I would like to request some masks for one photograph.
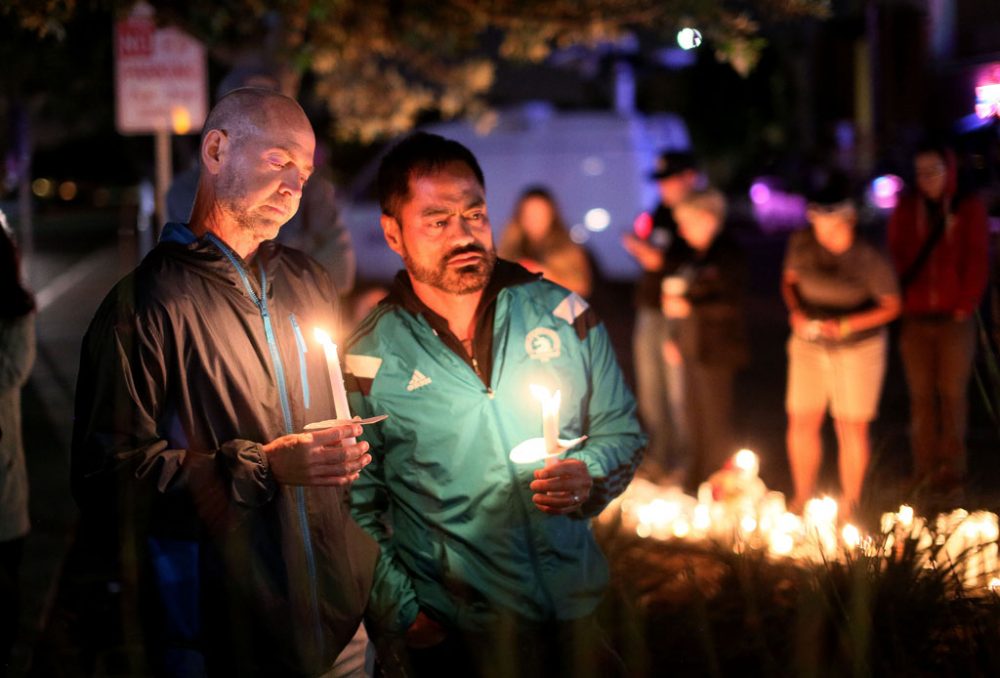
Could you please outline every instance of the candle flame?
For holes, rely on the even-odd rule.
[[[673,527],[673,535],[679,538],[683,538],[689,535],[691,531],[691,525],[687,520],[682,517],[674,522]]]
[[[790,512],[785,512],[779,519],[779,527],[782,531],[789,532],[796,532],[802,529],[802,521],[800,517]]]
[[[756,454],[752,451],[748,449],[741,449],[733,456],[733,463],[736,468],[745,473],[753,475],[757,475],[759,471],[759,460]]]
[[[995,517],[993,516],[988,516],[983,518],[981,525],[981,533],[984,539],[988,542],[995,542],[1000,536],[1000,528]]]
[[[533,396],[544,405],[549,406],[558,405],[561,400],[561,392],[557,390],[553,392],[544,386],[535,384],[531,384],[529,388]]]
[[[852,524],[846,524],[842,529],[841,535],[844,543],[848,548],[855,549],[861,544],[861,534],[859,529]]]
[[[331,336],[326,332],[320,328],[316,327],[318,328],[314,328],[314,335],[317,341],[321,344],[325,346],[332,346],[333,342]]]
[[[550,399],[551,395],[549,389],[543,386],[535,384],[531,384],[529,388],[533,396],[540,401],[544,402]]]
[[[557,389],[553,392],[541,385],[533,384],[530,387],[532,395],[541,402],[542,406],[543,417],[547,415],[557,415],[561,406],[561,391]]]
[[[791,535],[783,532],[773,532],[770,537],[769,544],[771,551],[777,555],[789,555],[792,551],[794,547],[794,540]]]
[[[694,508],[693,521],[695,529],[702,531],[708,530],[711,526],[711,519],[709,507],[703,504],[699,504]]]
[[[655,499],[651,503],[639,508],[637,514],[638,518],[641,523],[664,526],[675,520],[680,514],[680,506],[675,502],[659,499]]]
[[[899,522],[904,528],[908,528],[912,526],[914,515],[914,509],[910,506],[905,504],[900,506],[897,516]]]
[[[807,502],[805,508],[805,514],[812,522],[833,524],[836,520],[838,509],[837,502],[830,497],[825,496],[818,499],[812,499]]]
[[[989,580],[988,587],[990,591],[996,593],[1000,592],[1000,578],[994,577]]]

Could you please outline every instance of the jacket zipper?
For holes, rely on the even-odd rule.
[[[540,561],[534,539],[530,521],[527,514],[531,507],[527,506],[521,490],[518,485],[519,481],[516,469],[508,456],[504,456],[511,482],[520,498],[519,507],[521,511],[522,527],[526,538],[531,565],[539,584],[549,610],[554,614],[556,609],[553,596],[549,590],[541,570]],[[505,450],[513,449],[506,438],[495,400],[495,391],[491,385],[486,385],[486,394],[490,402],[490,409],[495,427],[501,439],[501,444]],[[477,378],[477,384],[484,384],[477,360],[473,355],[470,361],[457,361],[467,368],[471,368]],[[494,362],[493,374],[497,373],[499,362]],[[432,327],[432,332],[437,336]]]
[[[531,565],[550,612],[555,615],[556,608],[553,597],[548,587],[543,574],[531,524],[527,514],[532,509],[524,499],[522,490],[518,484],[520,481],[514,464],[506,453],[504,456],[511,482],[521,500],[519,506],[521,513],[523,531],[527,539],[529,557]],[[495,400],[495,393],[490,386],[487,394],[490,400],[490,410],[504,450],[512,449],[511,443],[507,439],[503,429]]]
[[[259,297],[253,289],[246,271],[229,248],[211,232],[206,236],[221,250],[237,271],[252,301],[258,309],[261,316],[274,368],[286,434],[294,433],[287,391],[284,370],[273,329],[266,299],[267,282],[265,269],[261,265],[261,293]],[[320,622],[315,557],[305,503],[304,487],[295,487],[295,493],[299,519],[302,531],[312,604],[312,613],[317,646],[322,650],[324,645]]]

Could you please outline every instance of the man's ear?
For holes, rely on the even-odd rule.
[[[217,174],[222,163],[229,149],[229,138],[225,131],[217,129],[212,129],[207,132],[202,143],[201,154],[202,165],[210,174]]]
[[[402,257],[403,249],[401,226],[396,218],[382,213],[380,220],[380,224],[383,231],[383,234],[389,248],[397,254]]]

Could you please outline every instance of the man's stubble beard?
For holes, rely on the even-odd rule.
[[[413,260],[404,244],[402,255],[403,262],[409,274],[417,281],[447,293],[460,295],[476,293],[484,289],[491,278],[497,259],[495,246],[487,250],[480,246],[474,246],[452,250],[439,261],[437,269],[425,267]],[[484,254],[484,259],[478,263],[451,270],[446,262],[458,253],[477,252]]]
[[[256,240],[269,240],[275,238],[286,221],[279,222],[275,219],[269,219],[252,213],[242,200],[246,193],[245,182],[238,174],[234,173],[227,176],[221,177],[216,190],[217,201],[221,209],[240,229],[253,235]]]

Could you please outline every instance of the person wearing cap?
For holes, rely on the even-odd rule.
[[[916,190],[902,197],[890,220],[888,230],[889,247],[904,293],[900,351],[909,388],[914,484],[927,484],[931,490],[947,493],[960,488],[966,472],[967,391],[976,347],[975,315],[985,290],[989,269],[987,212],[984,202],[973,193],[958,190],[956,158],[950,148],[927,143],[919,148],[914,157]]]
[[[822,457],[821,428],[828,407],[833,418],[838,442],[842,515],[848,515],[858,506],[870,455],[869,424],[876,416],[886,365],[887,343],[886,325],[899,315],[901,303],[895,272],[888,258],[856,235],[857,212],[845,177],[834,174],[808,196],[807,218],[811,227],[793,234],[789,241],[782,273],[781,292],[788,309],[792,332],[787,345],[789,359],[786,404],[788,418],[787,445],[795,495],[790,508],[799,513],[814,494]]]
[[[685,482],[689,465],[688,435],[684,428],[684,390],[681,358],[669,338],[666,320],[660,308],[661,286],[665,253],[673,248],[686,249],[688,245],[677,237],[678,228],[672,210],[697,187],[701,179],[694,156],[689,152],[665,151],[659,157],[649,179],[656,180],[660,199],[653,211],[641,214],[636,221],[635,233],[624,236],[623,245],[641,267],[641,273],[636,285],[636,317],[633,335],[633,356],[636,379],[636,393],[640,417],[650,439],[643,471],[655,476],[664,475],[680,485]]]

